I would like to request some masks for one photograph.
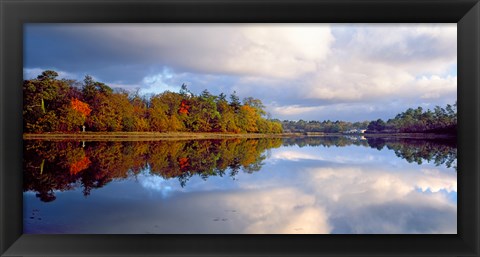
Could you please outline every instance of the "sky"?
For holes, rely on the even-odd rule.
[[[61,78],[81,80],[87,75],[114,88],[123,88],[132,92],[136,90],[145,95],[160,93],[168,90],[178,92],[184,82],[195,95],[207,88],[213,94],[225,93],[229,95],[235,91],[240,98],[253,97],[261,100],[272,118],[295,120],[335,120],[358,121],[393,118],[397,113],[420,106],[425,109],[432,109],[437,105],[454,104],[457,98],[457,26],[453,24],[26,24],[24,28],[24,79],[36,78],[43,70],[51,69],[57,71]]]

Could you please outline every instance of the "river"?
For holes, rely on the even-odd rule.
[[[184,140],[120,142],[24,140],[24,234],[169,234],[173,233],[188,234],[373,234],[457,234],[457,152],[456,141],[451,139],[407,139],[379,138],[351,137],[317,137],[207,140]]]

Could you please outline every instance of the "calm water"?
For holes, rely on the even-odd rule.
[[[372,139],[338,137],[290,139],[248,139],[140,142],[82,142],[24,141],[24,233],[114,233],[118,234],[173,233],[301,233],[367,234],[457,233],[457,197],[456,140]]]

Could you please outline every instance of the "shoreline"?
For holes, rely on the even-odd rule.
[[[43,133],[39,134],[29,133],[23,133],[23,140],[77,140],[100,141],[147,141],[170,140],[180,140],[203,139],[224,139],[247,138],[282,138],[291,136],[284,133],[274,134],[264,134],[254,133],[244,134],[226,133],[190,132],[88,132],[66,133],[59,133],[54,132],[50,133]]]
[[[50,133],[42,133],[38,134],[30,133],[23,133],[23,140],[66,140],[111,141],[145,141],[168,140],[180,140],[203,139],[224,139],[247,138],[277,138],[300,137],[320,137],[343,136],[362,136],[366,138],[414,138],[425,139],[456,138],[456,135],[446,134],[416,133],[380,133],[374,134],[370,133],[354,134],[330,133],[285,133],[271,134],[249,133],[242,134],[214,132],[127,132],[89,132],[61,133],[54,132]]]

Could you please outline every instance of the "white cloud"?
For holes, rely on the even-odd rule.
[[[222,74],[251,75],[268,77],[291,78],[315,70],[317,62],[326,58],[330,51],[330,46],[334,40],[328,25],[306,24],[239,24],[233,25],[219,24],[199,24],[191,25],[181,24],[163,25],[129,24],[116,25],[108,24],[96,24],[77,28],[78,30],[104,40],[116,42],[110,51],[117,51],[127,59],[136,57],[149,64],[159,64],[171,67],[183,72],[192,72]]]
[[[428,99],[435,98],[439,98],[446,95],[455,95],[457,90],[457,76],[452,77],[452,76],[441,77],[436,75],[433,75],[428,77],[424,76],[416,80],[415,86],[417,93],[421,95],[421,98]]]
[[[450,63],[456,62],[457,36],[457,29],[456,24],[370,24],[364,26],[360,25],[354,26],[354,30],[349,32],[352,36],[341,47],[340,52],[344,48],[349,48],[348,53],[355,58],[369,60],[397,67],[399,69],[414,73],[423,72],[431,72],[440,73],[444,71]]]
[[[448,96],[455,96],[457,88],[457,77],[446,74],[444,75],[424,75],[417,77],[417,73],[410,73],[404,70],[399,69],[393,65],[388,65],[381,63],[369,62],[365,60],[357,60],[339,65],[344,68],[337,68],[340,66],[325,67],[322,73],[317,74],[308,80],[305,87],[301,88],[302,96],[307,99],[319,99],[340,101],[373,101],[379,98],[400,99],[411,99],[420,96],[423,98],[438,98]]]
[[[180,85],[174,85],[171,81],[173,77],[172,73],[166,69],[164,69],[162,73],[156,74],[149,76],[143,77],[145,78],[141,81],[144,86],[141,92],[145,94],[154,93],[160,93],[165,91],[178,92],[180,89]]]
[[[207,87],[211,92],[223,91],[228,94],[235,90],[242,97],[251,96],[262,99],[272,113],[280,118],[298,119],[312,117],[314,113],[333,113],[338,111],[340,116],[347,116],[353,109],[357,120],[368,119],[361,113],[373,116],[372,111],[382,109],[386,103],[395,102],[403,105],[394,111],[418,106],[420,102],[433,106],[456,100],[456,73],[454,69],[457,59],[456,24],[143,24],[78,24],[58,26],[56,30],[57,34],[73,37],[73,43],[81,41],[80,47],[88,48],[82,56],[68,56],[84,67],[91,67],[93,75],[116,85],[141,85],[142,92],[155,93],[167,90],[176,90],[184,82],[191,82],[191,87],[200,91]],[[341,103],[348,105],[356,104],[354,108],[338,110]],[[387,108],[374,114],[385,118]],[[43,53],[54,56],[56,53]],[[28,30],[35,30],[35,25]],[[65,58],[57,58],[64,62]],[[107,77],[115,77],[108,81]]]
[[[271,108],[274,113],[279,114],[284,116],[288,116],[302,114],[307,112],[318,111],[323,109],[326,108],[322,106],[314,107],[306,107],[298,105],[289,105],[287,106],[276,106],[272,108]]]

